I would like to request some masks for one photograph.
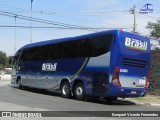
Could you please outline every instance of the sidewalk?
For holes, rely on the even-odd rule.
[[[144,105],[148,105],[149,107],[149,105],[153,106],[157,106],[160,107],[160,96],[150,95],[148,95],[144,97],[134,98],[127,98],[125,99],[133,102],[137,104]]]
[[[11,75],[9,74],[2,74],[4,75],[0,75],[0,80],[11,80]]]

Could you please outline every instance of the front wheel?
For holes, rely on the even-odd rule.
[[[18,89],[22,89],[23,87],[21,83],[21,79],[19,79],[18,82]]]
[[[65,82],[62,83],[61,88],[61,96],[65,98],[69,98],[71,93],[70,90],[69,83],[65,81]]]
[[[76,84],[74,88],[74,93],[75,99],[80,100],[84,100],[85,98],[84,91],[84,87],[83,83],[80,82]]]

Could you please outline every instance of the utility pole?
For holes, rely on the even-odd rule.
[[[134,17],[133,30],[133,32],[137,32],[137,28],[136,19],[136,7],[135,2],[132,9],[131,7],[129,11],[132,13],[129,13],[134,15]]]
[[[32,6],[33,0],[31,0],[31,14],[30,27],[30,43],[32,43]]]
[[[14,45],[14,56],[16,52],[16,22],[17,14],[15,17],[15,32]]]
[[[134,4],[133,8],[134,20],[133,32],[137,32],[137,28],[136,19],[136,5]]]

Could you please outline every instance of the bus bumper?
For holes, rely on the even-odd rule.
[[[146,88],[134,88],[120,87],[115,85],[111,85],[110,88],[109,90],[108,88],[107,96],[109,96],[114,97],[112,96],[116,97],[120,97],[124,98],[131,97],[142,97],[146,95],[148,91],[148,89]]]
[[[16,78],[17,77],[11,77],[11,85],[17,85]]]

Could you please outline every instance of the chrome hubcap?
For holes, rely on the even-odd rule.
[[[83,94],[83,89],[80,87],[79,86],[76,90],[76,94],[79,96]]]
[[[62,89],[63,94],[66,95],[68,93],[69,89],[70,88],[66,85],[64,85]]]

